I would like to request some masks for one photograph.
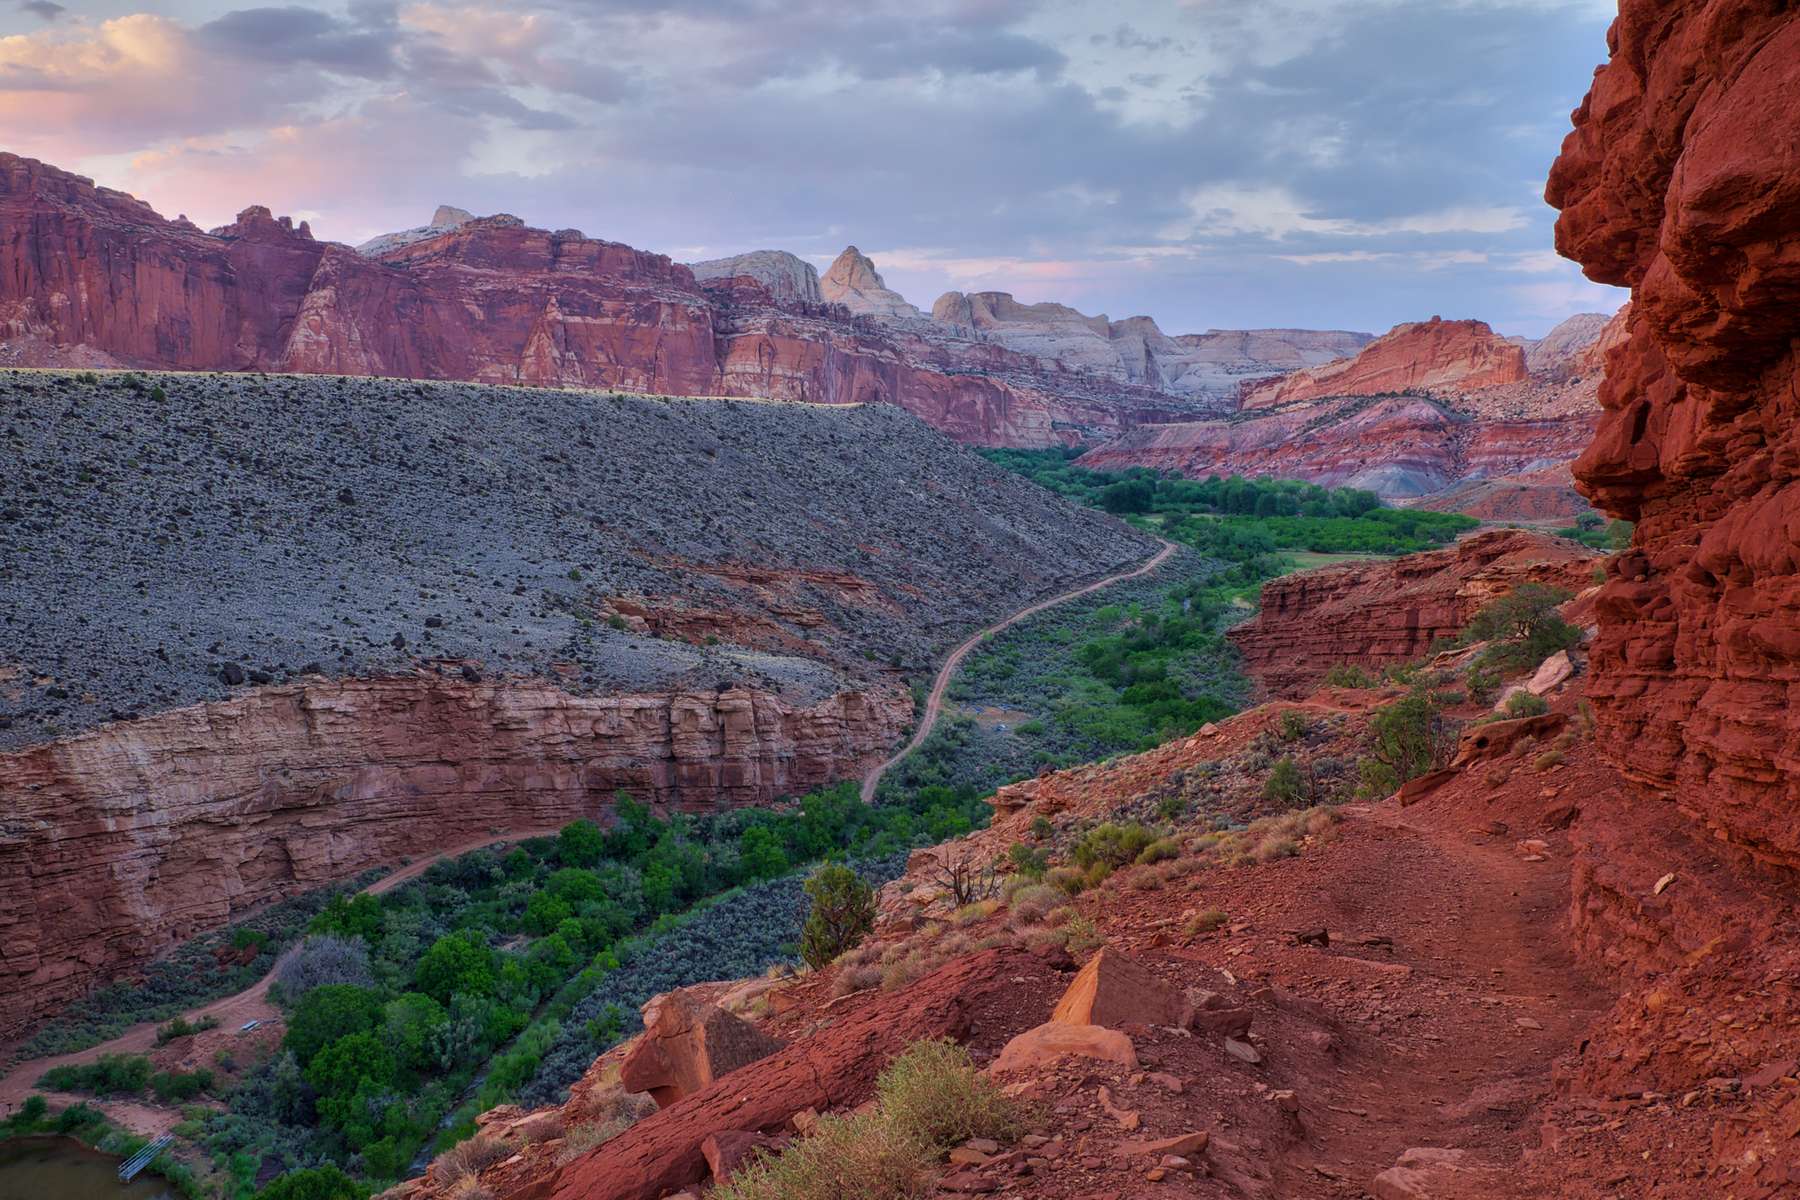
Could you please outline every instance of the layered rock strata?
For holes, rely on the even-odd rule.
[[[771,802],[862,771],[882,757],[912,716],[911,698],[900,688],[843,692],[806,706],[752,689],[597,697],[576,697],[549,684],[522,681],[474,684],[429,673],[405,678],[326,681],[268,688],[0,756],[7,805],[0,824],[0,1039],[10,1035],[121,968],[264,903],[386,864],[509,830],[543,831],[580,817],[602,817],[620,791],[663,807],[695,811]]]
[[[1800,502],[1800,309],[1794,302],[1800,274],[1795,248],[1800,181],[1791,153],[1794,105],[1800,100],[1800,26],[1783,6],[1736,0],[1666,4],[1627,0],[1610,35],[1611,59],[1597,74],[1550,177],[1547,197],[1560,211],[1556,244],[1594,279],[1633,289],[1628,339],[1610,356],[1599,435],[1574,468],[1580,485],[1599,507],[1638,524],[1633,550],[1614,561],[1598,605],[1600,627],[1589,694],[1620,769],[1653,793],[1673,800],[1708,832],[1773,863],[1800,867],[1800,718],[1791,700],[1800,678],[1800,558],[1795,549]]]
[[[1332,665],[1345,663],[1371,668],[1415,660],[1425,654],[1436,639],[1457,637],[1480,607],[1530,581],[1574,592],[1591,587],[1600,556],[1580,544],[1535,533],[1505,530],[1477,534],[1446,550],[1292,574],[1265,584],[1257,617],[1227,634],[1244,656],[1245,669],[1278,696],[1301,697],[1315,688]]]

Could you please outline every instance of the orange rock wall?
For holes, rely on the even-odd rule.
[[[690,812],[767,802],[859,773],[880,759],[912,716],[911,698],[901,693],[841,692],[807,708],[749,690],[582,698],[541,683],[468,683],[423,674],[414,678],[324,682],[271,688],[105,728],[0,758],[0,787],[7,799],[0,841],[0,1039],[116,972],[255,906],[410,856],[432,853],[503,830],[538,830],[605,813],[616,791]]]
[[[1599,435],[1575,466],[1579,485],[1600,507],[1638,523],[1634,550],[1618,559],[1599,601],[1600,630],[1589,691],[1620,771],[1681,807],[1708,832],[1773,863],[1800,866],[1800,524],[1800,167],[1793,152],[1800,95],[1800,26],[1789,6],[1766,0],[1625,0],[1609,38],[1612,58],[1597,74],[1551,175],[1547,197],[1560,210],[1557,246],[1597,280],[1633,288],[1628,339],[1610,353]]]
[[[1576,591],[1589,587],[1599,556],[1576,543],[1525,531],[1505,530],[1478,534],[1447,550],[1291,574],[1264,585],[1258,617],[1227,634],[1243,655],[1245,669],[1276,695],[1301,698],[1316,688],[1332,665],[1348,663],[1375,668],[1420,658],[1437,638],[1458,636],[1481,606],[1529,581]]]
[[[1524,382],[1528,376],[1525,349],[1499,336],[1484,322],[1472,320],[1445,321],[1435,316],[1428,321],[1400,325],[1352,357],[1299,371],[1255,389],[1244,399],[1245,408],[1261,408],[1331,396],[1372,395],[1410,391],[1447,389],[1461,391]]]

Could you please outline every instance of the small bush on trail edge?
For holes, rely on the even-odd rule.
[[[1048,868],[1048,857],[1045,851],[1028,846],[1022,843],[1016,843],[1009,849],[1009,860],[1014,873],[1034,882],[1042,880]]]
[[[811,901],[811,909],[802,931],[801,954],[809,966],[819,970],[859,943],[875,925],[874,891],[848,866],[828,863],[820,867],[806,882],[803,889]]]
[[[728,1184],[712,1193],[714,1200],[900,1200],[923,1193],[928,1169],[947,1148],[975,1136],[1010,1142],[1024,1130],[1024,1113],[988,1080],[976,1072],[966,1049],[949,1042],[917,1042],[890,1064],[877,1081],[877,1106],[873,1111],[848,1117],[824,1116],[815,1131],[776,1156],[763,1153],[735,1173]]]
[[[1293,742],[1305,737],[1311,727],[1303,714],[1296,710],[1289,709],[1282,714],[1279,728],[1282,741]]]
[[[1454,731],[1426,692],[1416,690],[1404,698],[1382,708],[1371,722],[1372,752],[1374,758],[1391,769],[1397,779],[1396,786],[1441,766],[1454,742]]]
[[[178,1038],[217,1028],[220,1022],[216,1016],[201,1016],[191,1023],[183,1017],[177,1017],[158,1029],[155,1036],[155,1044],[160,1047]]]
[[[1399,786],[1401,781],[1394,768],[1377,759],[1365,757],[1358,761],[1358,786],[1356,790],[1357,797],[1363,799],[1382,799],[1392,794]]]

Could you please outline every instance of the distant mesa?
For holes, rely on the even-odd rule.
[[[791,253],[777,250],[758,250],[742,254],[688,264],[696,280],[704,286],[749,282],[761,288],[774,303],[784,305],[824,303],[819,275],[811,264]]]
[[[467,210],[447,205],[439,205],[428,225],[377,236],[357,246],[357,251],[368,257],[379,257],[389,252],[438,235],[474,220],[474,215]]]

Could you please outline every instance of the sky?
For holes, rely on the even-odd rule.
[[[0,0],[0,147],[80,172],[210,228],[255,203],[309,222],[317,236],[348,242],[424,223],[441,202],[612,239],[688,261],[765,248],[789,250],[824,268],[847,243],[859,245],[893,287],[926,310],[944,290],[993,290],[1121,317],[1148,313],[1169,333],[1267,326],[1380,330],[1433,315],[1483,318],[1505,333],[1536,336],[1573,312],[1614,310],[1625,298],[1555,256],[1542,181],[1604,49],[1613,0],[536,0],[505,4],[373,0],[246,7],[220,0]]]

